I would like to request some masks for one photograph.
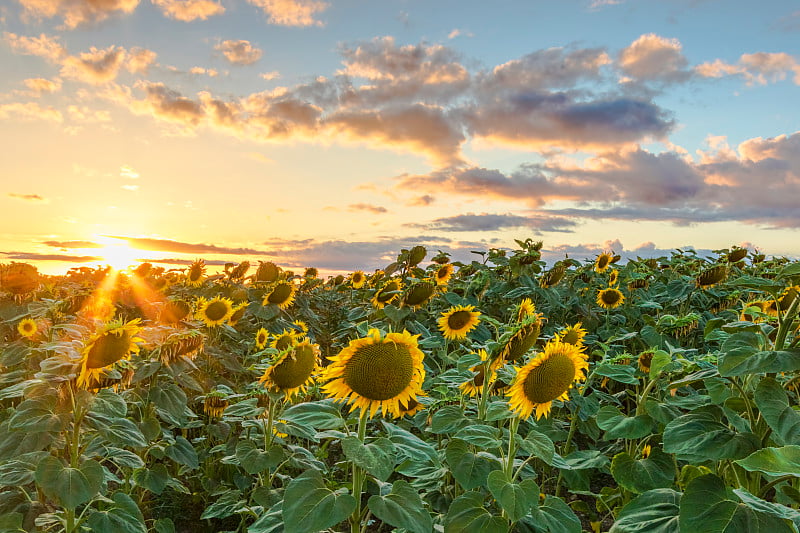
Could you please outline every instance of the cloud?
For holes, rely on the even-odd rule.
[[[200,104],[169,89],[162,83],[144,82],[138,82],[136,86],[144,91],[146,95],[145,99],[131,102],[133,109],[140,113],[150,114],[160,119],[190,126],[197,126],[205,115]]]
[[[260,77],[266,81],[269,81],[280,78],[280,73],[277,71],[269,71],[271,72],[267,72],[259,74],[259,78]]]
[[[105,110],[92,110],[86,106],[81,106],[69,105],[67,109],[70,119],[76,122],[104,122],[106,123],[111,121],[111,116],[109,111]]]
[[[676,39],[665,38],[651,33],[641,36],[630,45],[622,50],[619,55],[619,67],[627,75],[636,80],[668,83],[684,81],[690,76],[690,72],[687,68],[688,62],[682,52],[682,44]]]
[[[212,0],[151,0],[151,2],[161,10],[163,15],[169,18],[185,22],[190,22],[196,20],[205,20],[213,16],[220,15],[225,12],[225,8],[220,4]]]
[[[269,255],[269,252],[250,248],[241,248],[222,247],[210,244],[195,244],[163,239],[142,238],[138,238],[119,236],[108,236],[111,238],[125,240],[133,248],[142,250],[192,254],[209,254],[232,255]]]
[[[576,221],[563,217],[533,215],[525,216],[510,214],[496,214],[484,213],[478,214],[468,213],[461,215],[439,218],[427,223],[417,223],[403,224],[407,227],[444,231],[460,232],[475,231],[497,231],[510,228],[526,228],[534,230],[534,234],[541,234],[541,232],[573,232],[571,228],[577,225]]]
[[[498,91],[508,91],[529,92],[536,89],[573,87],[578,81],[599,79],[601,75],[601,68],[611,63],[611,59],[605,51],[599,48],[581,49],[552,48],[544,50],[540,50],[497,66],[481,80],[482,90],[493,95]]]
[[[34,96],[39,96],[45,93],[54,93],[59,91],[62,86],[62,81],[57,78],[50,80],[42,78],[30,78],[24,80],[24,83],[27,88],[31,90]]]
[[[435,197],[429,194],[425,194],[411,199],[407,203],[407,205],[412,206],[426,206],[430,205],[435,202]]]
[[[63,250],[72,249],[102,248],[104,248],[104,246],[100,244],[89,241],[55,241],[52,240],[48,241],[44,241],[41,243],[51,247],[58,248]]]
[[[146,49],[135,47],[128,51],[127,61],[125,67],[129,72],[141,74],[146,74],[149,68],[155,61],[157,57],[157,53],[153,51]]]
[[[311,0],[246,0],[251,4],[261,9],[267,15],[269,23],[277,25],[286,26],[304,27],[311,26],[321,26],[324,24],[315,18],[316,15],[325,11],[330,6],[326,2]]]
[[[363,203],[357,203],[355,204],[350,204],[347,209],[352,212],[362,211],[366,211],[375,214],[381,214],[389,212],[385,207],[379,206]]]
[[[63,117],[62,113],[51,106],[44,107],[35,102],[0,104],[0,118],[8,118],[13,115],[25,119],[37,119],[50,121],[59,123],[63,121]]]
[[[214,47],[223,54],[227,60],[234,64],[245,65],[249,65],[255,63],[264,55],[262,50],[252,46],[250,42],[246,40],[225,40]]]
[[[112,45],[105,49],[98,49],[92,46],[89,52],[81,53],[77,56],[69,56],[63,62],[61,72],[62,76],[93,84],[101,84],[114,80],[126,56],[126,49]]]
[[[4,32],[4,39],[15,53],[26,55],[34,55],[48,60],[52,62],[57,62],[66,55],[66,50],[58,41],[58,37],[50,37],[43,33],[36,37],[21,36],[10,32]]]
[[[12,193],[8,193],[9,197],[29,202],[40,203],[49,203],[49,200],[37,194],[28,194]]]
[[[789,75],[793,75],[793,81],[796,85],[800,85],[800,63],[791,55],[784,53],[772,53],[759,52],[751,54],[742,54],[736,64],[727,63],[719,59],[695,66],[695,71],[700,77],[719,78],[726,76],[738,76],[744,78],[748,85],[758,84],[763,85],[783,80]]]
[[[197,75],[206,75],[213,78],[218,76],[219,72],[215,69],[211,68],[197,67],[192,67],[189,71],[190,74]]]
[[[140,176],[139,172],[138,172],[128,165],[124,165],[120,167],[119,175],[124,178],[131,179],[138,179]]]
[[[18,0],[24,8],[26,17],[47,18],[57,17],[61,18],[66,29],[73,29],[79,26],[103,21],[112,15],[129,14],[133,12],[139,4],[139,0]]]
[[[84,263],[100,261],[104,258],[100,257],[92,256],[75,256],[63,254],[46,254],[22,252],[13,251],[15,252],[0,252],[6,255],[6,258],[11,260],[32,261],[53,261],[79,263]]]

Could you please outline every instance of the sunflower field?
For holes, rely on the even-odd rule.
[[[382,270],[321,278],[314,267],[296,274],[270,262],[229,264],[216,275],[199,259],[186,269],[169,271],[146,263],[128,271],[82,267],[61,276],[45,276],[24,262],[0,265],[0,532],[36,531],[301,533],[323,531],[376,532],[676,533],[797,532],[800,525],[800,318],[800,263],[734,247],[704,257],[691,250],[677,250],[667,257],[622,261],[611,252],[582,262],[567,258],[549,266],[541,258],[542,242],[517,241],[518,249],[477,252],[469,265],[415,245]]]

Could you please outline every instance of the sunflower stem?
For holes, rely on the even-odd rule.
[[[485,420],[487,399],[488,399],[490,382],[489,375],[491,363],[491,359],[487,357],[487,359],[483,364],[483,374],[484,378],[480,394],[478,405],[478,417],[481,421]]]
[[[519,417],[515,416],[510,420],[509,429],[509,439],[508,452],[506,460],[505,469],[506,476],[509,481],[513,482],[514,470],[513,472],[514,461],[516,454],[516,436],[520,420]]]
[[[362,512],[361,499],[362,492],[365,479],[364,470],[352,461],[352,474],[353,496],[356,502],[356,507],[350,519],[351,525],[351,533],[360,533],[361,529],[361,516]],[[364,443],[366,432],[366,424],[368,416],[368,410],[362,409],[360,413],[358,429],[358,438],[361,443]]]

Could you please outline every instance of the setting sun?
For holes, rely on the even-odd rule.
[[[103,259],[99,262],[110,266],[117,270],[123,270],[138,263],[141,251],[132,248],[126,244],[121,244],[119,240],[105,237],[101,237],[96,240],[105,246],[97,250],[98,254]]]

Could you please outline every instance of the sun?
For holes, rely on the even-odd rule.
[[[120,240],[108,238],[98,238],[97,240],[104,246],[96,250],[97,254],[102,258],[99,262],[110,266],[116,270],[124,270],[131,266],[140,262],[139,258],[141,251],[132,248],[126,244],[122,244]]]

